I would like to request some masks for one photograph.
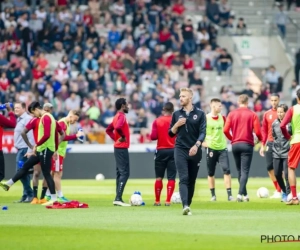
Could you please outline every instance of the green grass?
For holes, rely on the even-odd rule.
[[[40,249],[44,250],[51,249],[104,249],[235,249],[300,249],[300,242],[269,244],[259,242],[261,235],[300,235],[300,206],[286,206],[278,200],[256,198],[256,190],[263,185],[273,192],[272,182],[268,179],[259,179],[253,178],[249,180],[248,189],[250,197],[250,203],[227,202],[222,180],[218,178],[216,190],[218,201],[214,203],[209,202],[210,194],[205,179],[198,179],[192,210],[193,216],[181,216],[181,205],[173,205],[169,207],[153,207],[153,180],[129,180],[124,197],[126,201],[134,191],[140,190],[147,206],[141,207],[112,207],[115,189],[115,180],[107,180],[99,182],[92,180],[81,180],[63,181],[63,190],[66,197],[88,203],[90,208],[86,209],[62,210],[49,210],[39,205],[21,204],[14,204],[13,201],[19,198],[21,193],[21,184],[17,184],[8,192],[0,191],[0,204],[9,206],[7,211],[0,211],[0,221],[2,228],[0,235],[0,249],[12,250],[17,249]],[[237,180],[233,179],[233,193],[236,197],[237,185]],[[162,195],[163,201],[165,197],[165,188]]]

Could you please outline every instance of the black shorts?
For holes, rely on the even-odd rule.
[[[174,157],[174,149],[160,149],[155,151],[155,172],[156,178],[164,178],[165,172],[167,169],[167,176],[168,180],[175,180],[176,178],[176,167]]]
[[[208,148],[206,150],[207,166],[208,176],[213,177],[215,174],[216,166],[218,162],[223,171],[224,175],[229,175],[230,173],[230,167],[229,162],[228,151],[227,149],[221,150],[215,150]]]
[[[273,144],[272,142],[268,142],[266,145],[266,150],[265,155],[267,167],[268,172],[269,171],[274,169],[273,164]]]

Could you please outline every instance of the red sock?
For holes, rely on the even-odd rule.
[[[167,184],[167,197],[166,202],[170,202],[171,198],[175,188],[175,180],[169,180]]]
[[[290,189],[291,187],[291,191],[293,199],[297,199],[297,197],[296,186],[291,186]]]
[[[163,186],[163,184],[162,180],[156,180],[155,184],[154,188],[155,186],[155,192],[156,202],[160,202],[160,197]]]
[[[281,189],[277,181],[273,181],[275,189],[278,191],[276,192],[281,192]]]

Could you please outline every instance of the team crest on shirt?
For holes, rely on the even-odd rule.
[[[210,152],[209,155],[212,159],[213,156],[213,152]]]
[[[270,114],[269,117],[270,121],[272,118],[272,114]]]
[[[197,115],[194,115],[193,118],[195,121],[197,119]]]

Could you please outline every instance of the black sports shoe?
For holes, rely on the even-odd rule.
[[[160,202],[156,202],[155,201],[154,206],[161,206],[161,203]]]

